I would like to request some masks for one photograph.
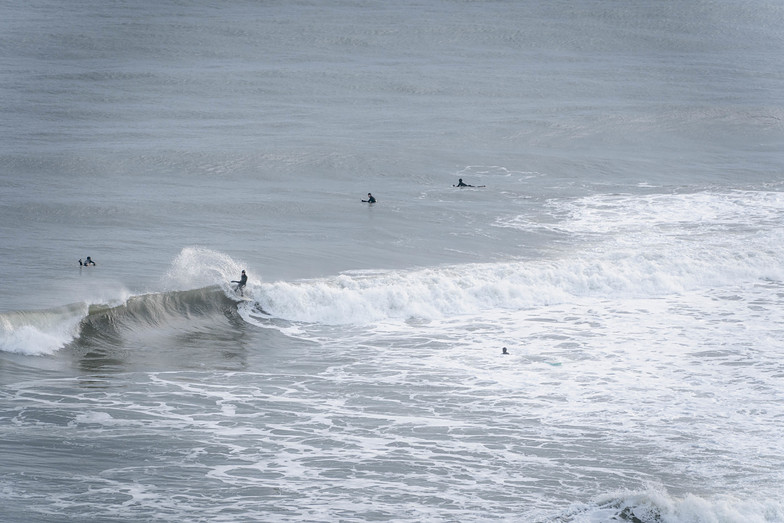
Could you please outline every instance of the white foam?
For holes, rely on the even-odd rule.
[[[347,274],[325,279],[260,284],[257,294],[261,307],[277,317],[297,321],[332,324],[366,324],[389,319],[436,319],[459,314],[479,313],[494,309],[524,309],[567,302],[578,297],[626,298],[663,296],[704,287],[717,287],[784,276],[779,252],[760,252],[752,246],[737,245],[732,249],[707,251],[701,247],[659,247],[640,252],[629,245],[606,251],[590,249],[560,259],[536,261],[470,265],[408,271],[393,271],[369,275]]]
[[[572,199],[556,199],[548,203],[556,223],[539,223],[524,215],[500,218],[495,225],[526,230],[542,227],[568,233],[617,238],[622,238],[632,234],[645,233],[651,240],[661,234],[669,237],[688,236],[714,231],[742,231],[745,226],[755,227],[779,224],[784,216],[784,193],[772,191],[753,191],[736,190],[724,192],[709,191],[690,193],[672,193],[643,195],[621,194],[601,194]]]
[[[565,213],[568,217],[561,227],[572,232],[584,232],[594,234],[622,235],[632,231],[644,232],[656,229],[665,234],[704,232],[709,229],[727,228],[731,229],[749,225],[755,226],[778,223],[784,215],[784,193],[776,192],[735,190],[727,192],[707,192],[641,195],[615,194],[605,194],[586,197],[571,201],[560,200],[551,204],[557,214]]]
[[[239,274],[243,266],[226,254],[200,247],[187,247],[182,249],[178,256],[174,259],[170,268],[166,275],[166,279],[170,284],[178,286],[176,290],[187,290],[221,283]]]
[[[623,298],[659,297],[698,289],[747,284],[763,280],[784,280],[784,233],[780,227],[768,227],[784,220],[784,197],[774,192],[735,191],[726,193],[634,195],[603,195],[551,203],[558,225],[545,225],[574,236],[584,236],[583,243],[570,243],[570,250],[540,259],[407,270],[348,272],[333,277],[289,282],[257,283],[251,290],[263,309],[280,318],[303,322],[333,324],[367,324],[390,319],[436,319],[462,314],[474,314],[495,309],[522,309],[568,302],[581,297]],[[229,258],[186,248],[181,257],[199,259],[196,268],[213,272],[223,266],[235,272],[238,268]],[[522,222],[519,216],[498,224],[517,228]],[[229,276],[225,271],[208,282],[212,283]]]
[[[88,308],[86,304],[75,304],[54,309],[37,311],[16,312],[0,314],[0,350],[30,355],[41,355],[53,353],[75,338],[79,333],[80,322],[87,314]]]
[[[228,297],[235,297],[234,286],[230,281],[239,279],[242,270],[247,270],[249,277],[245,291],[245,295],[252,297],[254,288],[262,281],[240,260],[236,260],[224,253],[201,247],[194,246],[183,248],[173,261],[163,281],[164,290],[187,290],[215,285],[221,287]]]
[[[575,507],[573,515],[566,520],[575,523],[602,523],[609,520],[616,520],[621,513],[624,520],[634,517],[642,521],[665,521],[673,523],[765,523],[784,520],[784,503],[779,499],[773,499],[742,497],[730,494],[719,494],[711,496],[702,496],[690,493],[680,496],[671,495],[662,486],[655,486],[643,491],[612,494],[598,498],[593,506]]]

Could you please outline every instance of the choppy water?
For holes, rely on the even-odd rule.
[[[238,2],[3,2],[0,30],[0,521],[285,521],[784,522],[782,348],[784,337],[784,112],[784,7],[763,1],[649,2]],[[242,301],[229,285],[244,268],[250,276]],[[479,187],[455,189],[458,178]],[[379,203],[360,203],[370,190]],[[77,266],[89,254],[97,266]]]

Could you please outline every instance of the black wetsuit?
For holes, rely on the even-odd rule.
[[[242,295],[242,290],[245,286],[247,281],[247,275],[243,272],[239,281],[231,281],[234,283],[238,283],[238,284],[235,290],[239,290]]]

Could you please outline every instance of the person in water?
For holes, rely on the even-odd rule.
[[[247,276],[245,270],[242,270],[241,275],[241,277],[239,281],[231,280],[233,281],[230,282],[239,284],[235,287],[235,291],[240,291],[242,297],[243,295],[244,297],[243,289],[246,285],[247,281]]]
[[[80,258],[79,262],[80,266],[90,266],[90,265],[94,266],[96,265],[94,261],[92,260],[90,256],[87,256],[85,261],[83,262]]]
[[[508,352],[506,347],[503,347],[502,350],[502,355],[509,355],[510,353]]]
[[[371,193],[368,193],[368,199],[366,200],[362,200],[362,202],[371,203],[376,203],[376,199],[373,197]]]
[[[476,186],[464,183],[462,179],[463,178],[460,178],[457,185],[453,185],[453,187],[485,187],[485,185],[480,185]]]

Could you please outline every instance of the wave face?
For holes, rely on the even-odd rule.
[[[90,312],[81,322],[82,329],[79,341],[83,343],[93,337],[120,344],[125,335],[146,329],[153,330],[165,328],[175,328],[180,324],[185,324],[204,320],[211,321],[236,311],[236,302],[231,301],[217,286],[185,291],[175,291],[134,296],[121,305],[113,307],[91,306]]]
[[[146,294],[131,297],[119,305],[89,305],[82,303],[38,311],[22,311],[0,314],[0,346],[4,351],[32,355],[50,354],[69,344],[77,346],[91,346],[102,344],[119,347],[128,342],[127,338],[143,332],[174,328],[199,321],[215,322],[219,317],[236,315],[236,301],[231,300],[219,287],[213,286],[199,289]]]

